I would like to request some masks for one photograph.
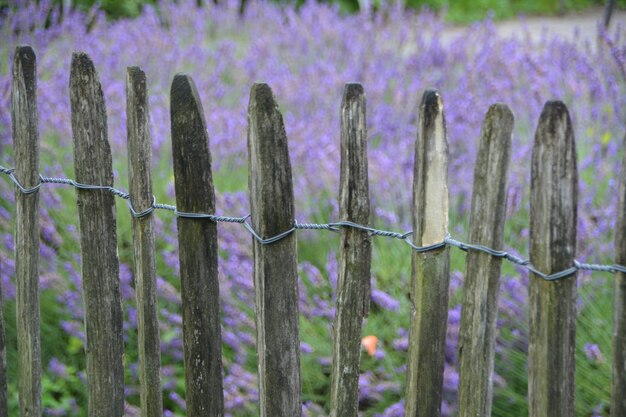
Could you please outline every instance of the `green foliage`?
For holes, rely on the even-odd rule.
[[[105,11],[110,18],[135,17],[141,13],[142,8],[144,4],[155,4],[155,0],[101,0],[99,3],[101,9]],[[73,0],[72,2],[74,6],[86,11],[93,6],[96,2],[95,0]]]
[[[484,19],[490,12],[496,20],[513,18],[521,14],[536,15],[553,15],[561,13],[584,10],[593,7],[600,7],[605,5],[607,1],[599,0],[402,0],[407,8],[419,10],[425,7],[444,14],[447,20],[453,23],[468,23]],[[135,17],[141,13],[144,4],[157,5],[157,0],[71,0],[72,7],[85,11],[97,4],[112,19]],[[367,5],[375,10],[386,1],[383,0],[325,0],[321,2],[337,3],[344,13],[353,13],[363,9]],[[295,4],[297,8],[307,0],[273,0],[278,3]],[[9,7],[9,0],[0,0],[0,10]],[[617,7],[626,9],[626,0],[617,0]],[[62,0],[53,0],[57,4],[62,4],[67,2]],[[198,0],[199,4],[205,2],[214,0]]]

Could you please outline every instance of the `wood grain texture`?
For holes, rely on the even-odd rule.
[[[3,299],[3,290],[1,280],[0,281],[0,417],[8,417],[8,394],[7,371],[6,343],[6,339],[4,326]],[[0,157],[1,155],[1,148],[0,150]]]
[[[459,338],[459,417],[491,416],[491,412],[498,298],[502,260],[483,252],[469,250],[466,257],[466,272],[463,288],[462,317]],[[483,123],[475,167],[468,243],[482,245],[498,250],[503,250],[504,230],[506,211],[508,169],[511,155],[511,141],[514,118],[508,107],[502,104],[494,104],[488,111]]]
[[[8,394],[7,371],[6,340],[4,324],[4,308],[3,301],[4,293],[1,280],[0,281],[0,417],[8,417]],[[2,152],[0,147],[0,157]]]
[[[184,356],[186,384],[187,417],[219,417],[224,415],[219,290],[217,240],[217,224],[209,219],[196,219],[179,217],[177,221],[182,292]],[[215,214],[215,195],[212,176],[208,134],[203,109],[194,82],[188,75],[179,74],[174,77],[171,88],[171,127],[176,199],[178,211],[185,212]]]
[[[116,222],[116,212],[114,196],[106,190],[78,190],[77,194],[82,262],[83,294],[85,313],[88,402],[88,417],[120,417],[124,414],[123,323],[117,249]],[[102,90],[96,70],[90,58],[85,53],[74,53],[72,59],[70,81],[71,116],[74,146],[75,177],[78,183],[113,186],[112,160],[110,146],[108,140],[106,110]]]
[[[371,242],[367,232],[345,227],[341,229],[337,292],[337,303],[334,324],[333,365],[331,379],[331,417],[357,417],[359,401],[359,384],[362,326],[363,318],[368,315],[371,298]],[[358,84],[349,84],[345,86],[341,109],[341,166],[339,199],[340,205],[340,219],[368,226],[370,211],[368,177],[366,113],[366,99],[362,86]]]
[[[260,398],[260,417],[301,417],[300,345],[299,330],[297,258],[296,249],[296,235],[292,234],[267,246],[253,240],[255,298]],[[294,211],[293,186],[287,139],[282,117],[269,86],[265,84],[254,84],[251,91],[248,113],[249,186],[252,225],[258,234],[264,238],[272,237],[292,228],[294,224]]]
[[[626,274],[616,271],[614,279],[614,293],[612,351],[613,351],[611,416],[626,417],[626,301]],[[618,215],[616,224],[615,251],[615,262],[620,265],[626,265],[626,152],[624,152],[619,190]],[[626,135],[623,144],[623,149],[626,149]]]
[[[141,412],[141,417],[161,417],[163,413],[160,367],[160,336],[157,309],[157,295],[154,231],[152,213],[142,217],[132,218],[135,290],[137,304],[139,369]],[[145,73],[137,67],[129,67],[127,71],[126,86],[127,100],[126,104],[130,201],[135,211],[139,212],[151,208],[153,200],[151,165],[152,141],[149,122],[149,109]]]
[[[16,272],[16,324],[19,360],[19,395],[20,413],[21,417],[42,416],[41,383],[40,313],[39,296],[39,193],[23,194],[16,188],[15,266]],[[11,95],[11,111],[16,167],[15,173],[16,177],[24,187],[29,188],[39,184],[39,144],[36,73],[36,58],[33,50],[28,46],[16,48],[13,65],[13,75]]]
[[[447,327],[450,255],[448,246],[425,253],[412,252],[411,309],[411,321],[409,339],[409,352],[406,387],[405,412],[406,417],[438,417],[441,413],[442,392],[446,331]],[[418,136],[416,143],[413,191],[413,237],[415,245],[422,246],[442,242],[447,235],[448,217],[448,149],[442,99],[436,91],[425,91],[420,107],[420,116]]]
[[[547,274],[553,273],[572,267],[576,250],[577,204],[578,180],[574,137],[568,110],[562,102],[550,101],[544,106],[537,129],[532,157],[530,213],[530,261],[540,271]],[[531,417],[570,417],[574,415],[576,308],[577,287],[575,275],[553,282],[548,282],[531,273],[529,289],[530,328],[529,345],[529,412]]]

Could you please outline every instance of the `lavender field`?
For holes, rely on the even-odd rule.
[[[525,32],[514,38],[499,37],[489,19],[442,39],[446,24],[428,10],[417,14],[392,5],[372,14],[341,15],[335,7],[310,2],[298,9],[260,1],[251,3],[244,16],[238,16],[238,2],[196,9],[194,0],[148,8],[137,19],[109,22],[97,9],[86,15],[74,12],[62,17],[44,3],[0,17],[0,166],[13,167],[10,113],[11,63],[15,46],[30,43],[37,53],[42,175],[74,178],[68,86],[72,51],[87,51],[98,69],[106,100],[117,187],[128,191],[126,151],[125,92],[126,66],[138,65],[146,72],[149,84],[155,192],[159,202],[174,203],[169,114],[170,82],[178,71],[192,75],[204,104],[212,154],[218,214],[241,216],[248,214],[246,151],[246,113],[250,87],[256,81],[270,84],[283,111],[292,160],[298,222],[336,221],[339,177],[339,109],[344,83],[361,82],[367,94],[372,225],[398,231],[409,230],[414,147],[419,101],[425,88],[438,88],[444,100],[450,153],[451,235],[466,240],[474,165],[480,125],[490,104],[505,102],[516,115],[505,236],[506,248],[527,256],[530,161],[534,131],[543,104],[551,98],[565,101],[574,122],[580,178],[577,260],[611,264],[622,146],[626,130],[626,26],[575,41],[546,36],[537,43]],[[77,217],[73,189],[49,185],[41,190],[41,253],[43,392],[46,416],[87,415],[84,376],[84,338]],[[380,338],[375,355],[362,354],[361,405],[364,416],[402,417],[409,303],[410,247],[382,237],[374,240],[372,311],[363,332]],[[239,225],[219,225],[220,289],[222,300],[226,408],[230,416],[258,416],[251,249],[252,239]],[[331,328],[337,270],[337,236],[324,231],[306,231],[298,234],[304,416],[326,416],[330,396]],[[612,276],[580,273],[576,408],[578,416],[607,416],[610,397]],[[527,272],[503,265],[493,413],[497,416],[526,416]],[[184,416],[184,382],[176,223],[172,214],[160,212],[155,216],[163,364],[164,403],[168,416]],[[0,275],[7,323],[11,416],[17,412],[13,234],[13,186],[0,177]],[[130,218],[124,202],[118,202],[119,254],[125,322],[128,416],[138,415],[137,343]],[[458,375],[456,366],[464,254],[453,250],[443,412],[447,416],[455,416]]]

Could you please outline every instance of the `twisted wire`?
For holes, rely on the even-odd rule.
[[[619,272],[626,274],[626,266],[615,264],[609,265],[586,263],[573,260],[573,266],[551,274],[546,274],[534,267],[528,259],[524,259],[504,250],[498,250],[482,245],[462,242],[453,238],[448,233],[442,242],[421,246],[415,245],[411,238],[413,231],[403,233],[378,229],[348,221],[340,221],[328,223],[299,223],[295,221],[293,226],[289,229],[272,237],[266,238],[260,235],[247,220],[252,216],[249,214],[242,217],[225,216],[206,213],[195,213],[179,211],[176,206],[157,202],[154,195],[151,206],[141,211],[135,210],[130,202],[130,194],[110,186],[83,184],[67,178],[47,177],[39,175],[40,182],[32,187],[24,187],[15,176],[15,169],[0,166],[0,173],[6,175],[22,194],[31,194],[36,192],[45,184],[54,184],[69,185],[81,190],[105,190],[116,196],[126,200],[131,215],[136,218],[141,218],[149,215],[157,210],[172,211],[177,217],[193,219],[206,219],[217,222],[241,224],[257,242],[263,245],[272,244],[285,238],[298,230],[326,230],[337,233],[343,228],[350,228],[365,232],[370,236],[377,236],[401,240],[410,246],[415,252],[422,253],[431,252],[448,246],[455,247],[465,252],[474,251],[482,252],[508,261],[531,272],[537,276],[547,281],[554,281],[568,277],[580,270],[613,273]]]

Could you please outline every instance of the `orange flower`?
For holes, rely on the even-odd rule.
[[[378,338],[373,335],[369,335],[362,338],[361,344],[365,349],[370,356],[374,356],[375,355],[378,342]]]

